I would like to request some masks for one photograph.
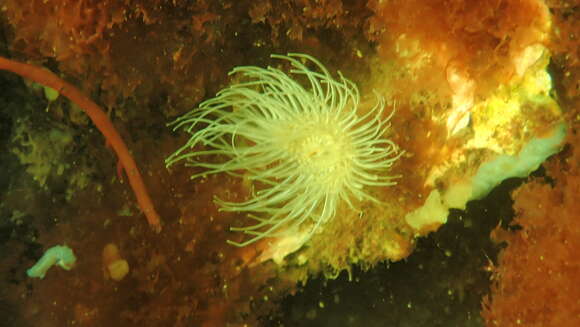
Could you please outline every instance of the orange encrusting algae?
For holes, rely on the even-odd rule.
[[[522,228],[512,233],[499,228],[491,235],[499,241],[506,241],[508,246],[500,253],[498,266],[494,268],[493,279],[494,283],[490,295],[484,299],[482,314],[488,326],[580,326],[580,251],[580,226],[577,221],[580,208],[577,195],[580,191],[580,135],[577,125],[571,128],[567,149],[546,164],[551,183],[547,183],[541,179],[535,179],[516,190],[512,196],[515,201],[514,208],[517,215],[513,223]]]
[[[377,40],[377,52],[384,60],[396,62],[398,66],[406,69],[397,69],[392,85],[396,85],[395,93],[407,95],[429,90],[433,97],[429,99],[432,104],[439,100],[444,105],[446,99],[458,91],[450,73],[455,72],[461,77],[459,87],[466,87],[466,80],[478,81],[473,86],[474,97],[485,97],[492,93],[498,86],[508,82],[518,75],[518,63],[525,49],[533,44],[547,44],[547,30],[550,23],[549,11],[543,1],[535,0],[509,1],[495,0],[483,1],[447,0],[399,0],[387,1],[369,0],[368,7],[375,13],[369,20],[368,38]]]
[[[6,58],[0,57],[0,69],[12,72],[43,85],[54,89],[74,103],[86,113],[114,150],[129,179],[129,182],[137,199],[139,205],[146,217],[150,226],[157,232],[161,231],[161,225],[160,218],[155,209],[146,188],[136,164],[123,140],[108,117],[98,105],[83,94],[75,87],[48,70],[28,64],[15,61]]]

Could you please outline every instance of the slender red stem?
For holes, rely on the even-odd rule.
[[[74,86],[63,80],[53,73],[46,69],[0,57],[0,69],[10,71],[31,80],[43,85],[54,89],[74,103],[85,112],[115,151],[128,177],[130,185],[137,199],[139,205],[146,217],[150,226],[158,232],[162,229],[159,215],[156,212],[136,164],[123,140],[108,117],[99,106],[83,94]]]

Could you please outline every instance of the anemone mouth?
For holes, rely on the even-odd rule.
[[[353,141],[349,135],[344,133],[340,126],[341,121],[339,116],[329,118],[328,121],[319,121],[318,117],[307,116],[298,118],[296,122],[288,122],[283,124],[273,132],[273,143],[278,144],[284,156],[284,161],[291,165],[291,169],[296,170],[308,180],[308,184],[317,185],[328,194],[342,187],[342,183],[348,179],[353,167]],[[290,174],[294,172],[286,172]]]
[[[266,237],[275,237],[301,229],[307,229],[306,241],[323,225],[335,216],[336,210],[342,202],[354,208],[353,199],[378,201],[368,193],[368,187],[393,185],[395,176],[386,174],[402,153],[394,143],[384,137],[389,128],[390,115],[383,118],[384,99],[377,95],[377,104],[364,115],[358,115],[359,95],[356,85],[338,73],[338,79],[333,78],[324,66],[313,57],[304,54],[272,55],[272,57],[290,62],[292,68],[289,75],[274,67],[262,68],[250,66],[236,67],[230,74],[241,74],[244,81],[224,89],[214,97],[201,103],[199,107],[173,122],[174,129],[182,128],[192,135],[187,143],[166,159],[167,167],[179,161],[207,169],[191,178],[224,172],[238,177],[241,170],[251,180],[263,186],[245,201],[231,202],[215,199],[223,211],[245,212],[254,224],[230,229],[250,235],[246,241],[229,243],[239,246],[245,246]],[[308,81],[308,89],[294,79],[300,76]],[[217,162],[209,157],[221,158]]]

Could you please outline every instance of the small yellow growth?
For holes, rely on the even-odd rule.
[[[129,266],[127,261],[120,256],[119,250],[117,246],[112,243],[108,243],[104,248],[102,253],[103,267],[104,275],[106,279],[110,278],[116,281],[122,280],[129,272]]]
[[[549,62],[549,53],[543,47],[530,47],[528,57],[522,59],[525,63],[525,69],[519,68],[522,72],[520,77],[513,80],[510,84],[499,87],[497,91],[485,100],[475,104],[472,110],[472,128],[475,136],[467,143],[467,148],[483,148],[492,150],[496,152],[511,155],[515,155],[527,140],[537,136],[533,134],[535,125],[544,124],[545,117],[550,117],[549,120],[556,121],[560,115],[560,111],[558,105],[550,95],[552,84],[551,78],[546,69]]]
[[[52,102],[56,100],[59,96],[59,92],[49,87],[43,86],[44,94],[46,98],[49,102]]]

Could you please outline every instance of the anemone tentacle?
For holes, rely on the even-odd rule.
[[[228,242],[238,246],[245,246],[266,237],[280,236],[298,229],[307,231],[305,241],[335,216],[341,202],[355,209],[355,200],[380,202],[367,191],[371,187],[393,186],[397,177],[388,174],[391,167],[403,152],[385,135],[389,132],[392,113],[383,118],[385,100],[377,94],[377,104],[362,115],[358,115],[360,96],[356,85],[341,74],[335,79],[319,61],[309,55],[292,53],[287,55],[272,55],[272,58],[288,61],[292,67],[288,75],[279,69],[248,66],[236,67],[229,73],[243,76],[243,81],[229,86],[172,123],[174,129],[183,129],[191,135],[189,141],[166,159],[167,167],[183,160],[188,165],[208,169],[191,177],[196,178],[211,174],[226,173],[239,177],[243,175],[255,184],[258,190],[253,192],[247,200],[236,202],[215,198],[222,211],[245,212],[254,223],[247,226],[231,227],[232,231],[241,232],[250,236],[245,242]],[[296,81],[293,76],[307,80],[308,88]]]

